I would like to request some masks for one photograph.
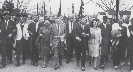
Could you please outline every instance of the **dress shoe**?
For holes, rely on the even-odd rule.
[[[81,70],[84,71],[85,71],[85,67],[81,67]]]
[[[59,66],[55,66],[54,69],[55,70],[59,69]]]
[[[101,65],[101,69],[104,69],[104,65]]]
[[[38,63],[36,62],[35,61],[34,66],[38,66]]]
[[[46,66],[45,62],[44,65],[41,67],[43,68],[47,67]]]
[[[25,64],[27,62],[23,61],[22,60],[22,64]]]
[[[20,66],[20,62],[18,62],[14,65],[17,67]]]
[[[94,67],[95,70],[98,70],[97,67]]]
[[[119,67],[115,66],[114,65],[114,69],[117,69]]]

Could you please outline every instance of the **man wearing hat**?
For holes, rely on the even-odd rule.
[[[16,66],[20,66],[20,59],[21,49],[22,51],[22,61],[23,59],[22,64],[25,64],[26,56],[28,49],[28,39],[29,35],[28,30],[28,24],[26,23],[26,19],[23,18],[28,16],[24,15],[20,15],[19,21],[16,25],[17,30],[16,43],[16,59],[17,61]]]
[[[4,68],[6,65],[6,54],[10,64],[12,64],[12,52],[14,40],[15,30],[15,25],[13,21],[9,20],[10,18],[10,14],[7,12],[6,12],[2,15],[4,16],[4,20],[2,22],[1,20],[0,26],[1,24],[0,28],[1,38],[2,49],[2,53],[1,66],[2,64],[1,68]]]
[[[104,62],[105,58],[107,60],[108,55],[109,51],[109,46],[108,46],[110,41],[111,35],[111,26],[108,24],[107,19],[108,19],[107,16],[103,16],[103,23],[100,24],[99,27],[101,30],[102,39],[101,48],[101,59],[100,64],[102,69],[104,68],[104,64],[105,60]]]
[[[130,33],[128,36],[129,40],[129,45],[127,50],[128,52],[128,54],[130,58],[130,68],[131,72],[133,72],[133,17],[131,20],[131,24],[128,28]]]
[[[53,37],[52,41],[52,45],[54,50],[54,55],[55,65],[54,69],[57,70],[59,68],[59,64],[61,67],[62,63],[62,57],[64,54],[65,42],[66,28],[65,24],[62,24],[60,19],[56,19],[56,24],[52,25],[51,27],[52,31],[50,32],[53,34],[51,34]]]
[[[127,43],[127,27],[123,24],[123,20],[121,18],[118,22],[121,28],[122,28],[121,33],[120,39],[118,47],[118,49],[120,53],[119,56],[120,54],[120,59],[121,65],[124,65],[125,63],[125,55]]]

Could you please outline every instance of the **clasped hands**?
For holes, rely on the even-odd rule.
[[[82,35],[85,37],[89,36],[88,37],[91,35],[87,34],[86,35],[83,31]]]

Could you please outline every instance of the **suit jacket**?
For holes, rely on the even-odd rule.
[[[121,26],[122,30],[121,31],[120,44],[122,45],[127,43],[127,27],[123,26]]]
[[[70,28],[69,23],[70,22],[66,22],[66,39],[68,37],[70,33],[69,32],[69,26]],[[76,23],[73,22],[73,29],[71,34],[74,34],[74,30],[76,27]]]
[[[38,23],[37,33],[36,30],[36,23],[35,22],[31,22],[33,23],[29,24],[28,29],[30,32],[34,34],[35,33],[39,34],[39,31],[41,27],[43,27],[44,24],[42,23]]]
[[[131,25],[128,27],[130,34],[130,36],[128,44],[129,45],[128,48],[129,54],[130,52],[133,56],[133,34],[130,32],[133,32],[133,25]]]
[[[58,47],[58,43],[60,42],[60,39],[56,38],[56,36],[64,36],[65,38],[66,29],[66,25],[65,24],[61,24],[60,27],[60,35],[58,30],[56,24],[55,24],[51,26],[51,30],[52,40],[53,47]]]
[[[81,46],[82,44],[82,42],[86,41],[83,39],[88,37],[84,37],[82,34],[83,32],[87,34],[88,32],[89,34],[89,29],[88,25],[85,25],[83,30],[83,28],[82,28],[80,24],[76,24],[76,28],[74,29],[75,37],[75,38],[78,37],[82,40],[81,41],[75,40],[75,46]]]
[[[16,30],[15,32],[15,30],[16,26],[15,28],[15,22],[14,22],[10,20],[8,21],[7,30],[6,29],[6,25],[5,20],[4,20],[0,22],[0,26],[1,34],[1,42],[4,44],[13,44],[14,42],[14,38]],[[10,38],[7,36],[10,34],[12,34],[12,37]]]

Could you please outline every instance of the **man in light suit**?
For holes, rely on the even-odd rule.
[[[6,54],[9,61],[10,64],[12,64],[12,52],[14,40],[15,30],[15,25],[13,21],[9,20],[10,16],[9,12],[5,12],[3,16],[4,16],[4,20],[0,22],[0,28],[1,38],[2,52],[1,66],[2,65],[0,68],[4,68],[6,65]]]
[[[27,17],[27,15],[21,15],[19,22],[16,26],[17,30],[16,43],[16,55],[17,53],[16,59],[17,61],[16,66],[20,66],[20,62],[18,61],[20,61],[20,57],[21,51],[22,49],[22,60],[23,60],[22,64],[25,64],[26,56],[28,49],[27,51],[28,47],[28,39],[29,35],[28,30],[28,24],[24,22],[26,22],[24,18],[22,17]]]
[[[65,45],[64,41],[65,42],[64,36],[65,38],[66,28],[65,24],[62,24],[60,19],[56,19],[56,24],[52,25],[51,28],[51,34],[53,38],[52,40],[52,44],[54,51],[54,57],[55,65],[54,69],[57,70],[59,68],[59,64],[61,67],[62,63],[62,57],[64,53],[64,49],[62,49],[66,46]]]

